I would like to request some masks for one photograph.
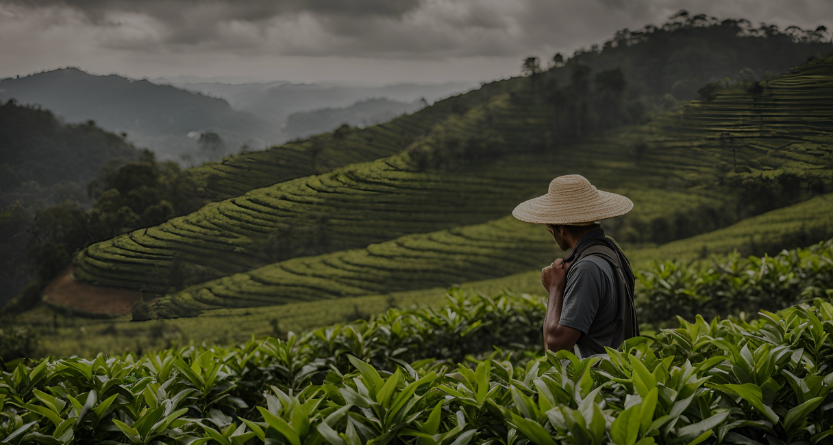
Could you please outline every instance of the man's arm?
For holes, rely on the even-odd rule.
[[[583,332],[567,326],[560,325],[561,314],[563,306],[563,297],[564,289],[563,288],[554,288],[549,294],[546,317],[545,316],[544,330],[545,350],[556,352],[560,350],[566,350],[571,351]]]
[[[543,334],[545,350],[556,352],[560,350],[571,351],[583,332],[573,328],[559,325],[563,306],[563,298],[566,281],[566,275],[570,264],[564,264],[562,259],[557,259],[552,265],[542,269],[542,283],[548,291],[548,304],[543,329]]]

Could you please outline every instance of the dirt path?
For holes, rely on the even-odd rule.
[[[43,300],[56,305],[70,307],[97,314],[120,315],[130,313],[135,302],[142,299],[142,292],[94,286],[75,281],[72,276],[73,267],[70,267],[48,284],[43,293]]]

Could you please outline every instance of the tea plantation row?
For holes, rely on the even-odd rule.
[[[43,354],[84,354],[130,350],[139,351],[193,340],[224,344],[243,342],[251,333],[276,336],[289,330],[297,332],[324,325],[363,318],[383,312],[392,307],[435,306],[442,303],[447,286],[376,295],[348,296],[257,308],[217,309],[204,310],[199,317],[161,320],[139,323],[129,322],[130,316],[113,319],[83,319],[75,317],[62,307],[43,307],[18,316],[13,322],[29,332],[37,332],[40,338],[37,348]],[[833,238],[833,230],[827,222],[833,217],[833,197],[822,196],[803,203],[757,216],[723,229],[656,247],[644,246],[625,246],[625,250],[637,272],[660,273],[653,263],[657,258],[677,258],[683,263],[729,253],[736,249],[745,254],[777,253],[781,248],[789,246],[809,246],[818,240]],[[462,283],[462,289],[496,295],[507,288],[516,293],[542,294],[538,264],[533,270],[501,278]],[[546,264],[555,255],[554,241],[542,239],[542,244],[553,249],[540,264]],[[374,268],[365,271],[375,279],[384,280],[388,273]],[[185,307],[204,308],[191,299],[180,302]],[[544,233],[542,227],[533,226],[539,237]],[[687,314],[692,315],[707,309],[701,308]],[[744,268],[733,267],[740,273],[746,273]],[[177,294],[175,298],[187,298],[184,294]],[[711,260],[699,260],[711,266]],[[800,265],[805,274],[811,271]],[[245,324],[247,331],[238,329]],[[728,261],[720,258],[718,264]]]
[[[509,216],[489,223],[424,234],[406,236],[358,250],[353,250],[318,256],[293,259],[201,284],[164,298],[157,302],[157,315],[165,317],[193,315],[210,308],[259,306],[444,287],[456,283],[467,283],[538,269],[553,259],[556,247],[550,235],[540,226],[521,223]],[[791,243],[784,235],[803,231],[814,240],[829,238],[833,235],[829,222],[833,217],[833,195],[825,195],[794,206],[751,218],[735,225],[688,241],[701,244],[690,252],[728,253],[734,248],[757,254],[755,242],[763,249],[768,243],[782,246],[805,245],[810,243]],[[652,258],[680,258],[683,254],[673,244],[660,251],[653,249],[634,250],[632,260],[639,262]],[[683,196],[667,193],[666,206],[676,205],[677,210],[685,214],[694,214],[700,209],[693,207],[695,202],[686,203]],[[641,214],[649,207],[644,204],[663,195],[659,193],[645,194],[631,193],[631,198],[643,204]],[[534,275],[532,281],[535,289],[541,285]]]
[[[729,443],[827,443],[833,434],[833,305],[822,300],[772,313],[764,310],[756,321],[680,321],[679,328],[629,340],[618,351],[608,350],[609,360],[596,357],[580,359],[566,352],[539,357],[540,327],[545,309],[542,300],[509,296],[465,298],[459,294],[444,309],[404,312],[393,310],[371,321],[319,329],[299,338],[252,340],[238,348],[179,348],[141,356],[75,358],[14,365],[0,377],[0,443],[147,443],[291,444],[428,443],[436,444],[499,443],[573,444],[578,445],[724,442]],[[504,347],[484,356],[492,345]]]

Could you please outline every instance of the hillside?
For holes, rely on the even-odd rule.
[[[278,128],[267,120],[250,113],[233,110],[226,101],[165,85],[157,85],[145,80],[134,80],[116,75],[99,76],[92,75],[75,68],[68,68],[0,80],[0,99],[15,98],[19,103],[37,105],[48,109],[67,122],[78,123],[91,120],[104,129],[115,132],[126,132],[129,140],[139,146],[149,148],[163,157],[178,159],[178,155],[197,150],[197,143],[187,136],[189,132],[212,130],[220,134],[227,142],[229,151],[234,151],[246,141],[251,140],[250,145],[264,146],[277,136]]]
[[[96,177],[105,165],[119,165],[137,158],[140,151],[121,137],[90,124],[63,124],[49,111],[7,102],[0,104],[0,192],[0,306],[16,295],[32,280],[34,273],[27,264],[26,255],[31,239],[31,229],[37,212],[51,205],[61,204],[66,201],[90,204],[86,185]]]
[[[346,128],[300,140],[293,141],[261,151],[228,156],[221,162],[206,163],[190,170],[194,178],[204,189],[205,196],[214,200],[220,200],[241,195],[249,191],[289,180],[326,172],[355,163],[367,162],[400,153],[420,138],[424,138],[438,126],[452,119],[460,119],[469,109],[483,105],[493,97],[506,93],[508,83],[497,83],[463,95],[454,96],[437,102],[412,114],[398,117],[390,121],[365,128]]]
[[[664,110],[677,99],[686,100],[699,98],[698,90],[708,83],[727,79],[733,83],[771,79],[805,63],[808,58],[823,58],[833,52],[833,44],[820,38],[816,31],[791,29],[792,36],[770,25],[753,28],[748,21],[728,19],[720,22],[701,16],[682,15],[660,26],[647,25],[643,30],[623,30],[601,45],[559,59],[558,63],[534,76],[539,94],[548,94],[543,100],[551,103],[549,119],[560,119],[559,130],[550,135],[556,143],[582,138],[582,131],[594,133],[623,123],[604,120],[607,113],[616,113],[619,108],[636,119],[647,110]],[[486,84],[475,90],[439,102],[413,115],[415,119],[399,118],[365,132],[352,132],[345,142],[325,135],[305,141],[295,141],[263,151],[226,157],[221,165],[212,163],[196,168],[195,172],[210,193],[211,199],[224,199],[290,179],[321,173],[352,163],[369,161],[396,154],[415,141],[426,127],[483,102],[492,96],[526,88],[527,79],[518,77]],[[581,122],[570,121],[588,113],[586,103],[560,109],[552,104],[574,100],[601,86],[610,89],[591,112],[601,121],[597,128],[582,128]],[[559,86],[577,84],[575,91],[558,93]],[[441,110],[453,106],[456,113],[444,115]],[[548,55],[540,65],[548,65]]]
[[[709,231],[754,214],[799,201],[831,186],[829,139],[833,100],[833,59],[811,63],[791,74],[769,82],[763,92],[732,88],[662,115],[645,125],[625,127],[571,145],[466,163],[455,168],[415,171],[405,155],[337,170],[328,174],[286,182],[203,208],[198,212],[156,227],[90,247],[76,259],[76,278],[95,284],[160,291],[171,285],[171,267],[176,261],[203,273],[201,279],[254,269],[258,261],[278,260],[355,248],[404,235],[482,222],[507,214],[519,200],[540,193],[552,177],[569,171],[583,174],[600,187],[624,193],[639,203],[636,210],[610,230],[624,242],[664,242]],[[524,97],[516,93],[514,99],[505,99],[465,113],[472,119],[476,113],[497,115],[490,127],[505,153],[522,146],[520,134],[527,140],[547,122],[546,108],[532,95]],[[308,259],[277,266],[293,285],[263,288],[274,302],[322,291],[321,277],[338,277],[337,269],[362,271],[361,266],[353,263],[353,252],[322,260],[328,267],[308,267]],[[511,225],[498,231],[508,246],[528,246],[533,226]],[[416,284],[391,280],[397,288],[368,288],[346,291],[345,295],[404,290]],[[370,246],[372,261],[396,264],[397,253],[381,260],[388,248]],[[436,284],[478,279],[483,276],[445,275]],[[525,103],[526,119],[513,121],[512,103]],[[475,264],[480,260],[477,251],[459,253]],[[225,302],[230,305],[269,304],[268,297],[257,302]],[[233,296],[247,293],[236,284],[227,287]],[[447,252],[425,259],[427,264],[448,258]],[[511,252],[491,246],[493,256],[507,256]],[[493,276],[507,275],[514,269],[495,268]],[[583,153],[568,164],[558,162],[573,153]],[[529,118],[535,109],[541,110],[537,121]],[[702,214],[696,220],[687,217],[693,213]],[[496,238],[482,237],[488,245]],[[306,226],[297,229],[302,217]]]
[[[119,353],[128,350],[163,347],[171,341],[186,342],[192,341],[225,344],[247,341],[252,335],[263,336],[290,331],[297,332],[329,324],[348,322],[383,312],[391,307],[435,307],[447,303],[447,288],[443,286],[417,290],[353,297],[327,298],[267,307],[206,309],[197,317],[160,320],[144,323],[130,322],[128,316],[116,320],[75,318],[59,307],[54,312],[45,306],[21,315],[18,321],[23,325],[43,329],[42,353],[55,356],[70,354],[94,355],[99,352]],[[682,261],[699,259],[707,256],[727,254],[736,249],[744,254],[776,253],[783,249],[810,245],[833,236],[828,222],[833,218],[833,195],[824,195],[805,202],[746,219],[723,229],[657,246],[624,245],[624,249],[636,270],[651,269],[658,258],[678,258]],[[517,294],[543,295],[540,279],[540,263],[533,270],[501,278],[464,283],[462,288],[471,293],[498,294],[508,289]],[[556,255],[564,255],[548,239],[546,245],[538,249],[550,248],[550,255],[544,264]],[[483,269],[499,262],[493,258],[487,258],[476,266]],[[226,279],[200,287],[207,288],[223,283]],[[370,269],[371,276],[376,280],[381,274]],[[754,243],[764,249],[755,248]]]
[[[701,14],[694,15],[682,10],[661,26],[647,25],[640,29],[623,29],[604,42],[576,52],[565,65],[583,65],[597,72],[619,67],[635,90],[641,95],[658,96],[669,93],[679,100],[698,99],[698,91],[704,84],[728,78],[733,81],[756,81],[781,75],[813,58],[823,58],[833,53],[833,45],[825,35],[824,27],[806,30],[796,27],[781,31],[777,26],[763,23],[756,27],[744,19],[718,19]],[[569,70],[551,70],[558,82],[567,82],[572,74]]]
[[[75,182],[83,187],[98,175],[101,165],[112,158],[135,159],[139,151],[118,135],[104,131],[94,125],[87,123],[67,125],[59,121],[51,111],[21,105],[10,101],[0,105],[0,138],[3,142],[3,148],[0,152],[0,192],[8,192],[19,188],[23,182],[35,181],[41,186],[48,187],[63,182]]]

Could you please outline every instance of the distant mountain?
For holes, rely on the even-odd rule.
[[[188,78],[175,77],[170,79],[162,78],[154,79],[154,82],[171,84],[177,87],[225,99],[236,109],[252,112],[262,116],[268,116],[283,120],[293,113],[328,108],[347,107],[357,102],[371,98],[381,98],[402,102],[414,102],[424,98],[429,104],[452,95],[467,92],[479,86],[473,82],[452,82],[437,84],[424,84],[404,83],[373,87],[321,84],[302,84],[279,81],[263,83],[245,83],[195,82]]]
[[[116,75],[99,76],[90,74],[75,68],[67,68],[25,76],[0,80],[0,99],[14,99],[23,104],[39,105],[52,111],[67,122],[76,123],[91,120],[106,130],[126,133],[129,140],[140,146],[149,148],[164,158],[175,158],[184,153],[198,149],[193,136],[205,131],[213,131],[222,137],[231,152],[245,142],[254,147],[263,147],[277,140],[279,129],[276,125],[251,113],[235,110],[224,100],[165,85],[158,85],[146,80],[134,80]]]
[[[287,118],[283,132],[286,137],[293,138],[304,137],[332,130],[344,124],[354,127],[363,127],[388,121],[402,114],[414,112],[423,106],[420,101],[408,102],[395,101],[384,98],[373,98],[360,101],[348,107],[340,108],[326,108],[318,110],[293,113]]]

